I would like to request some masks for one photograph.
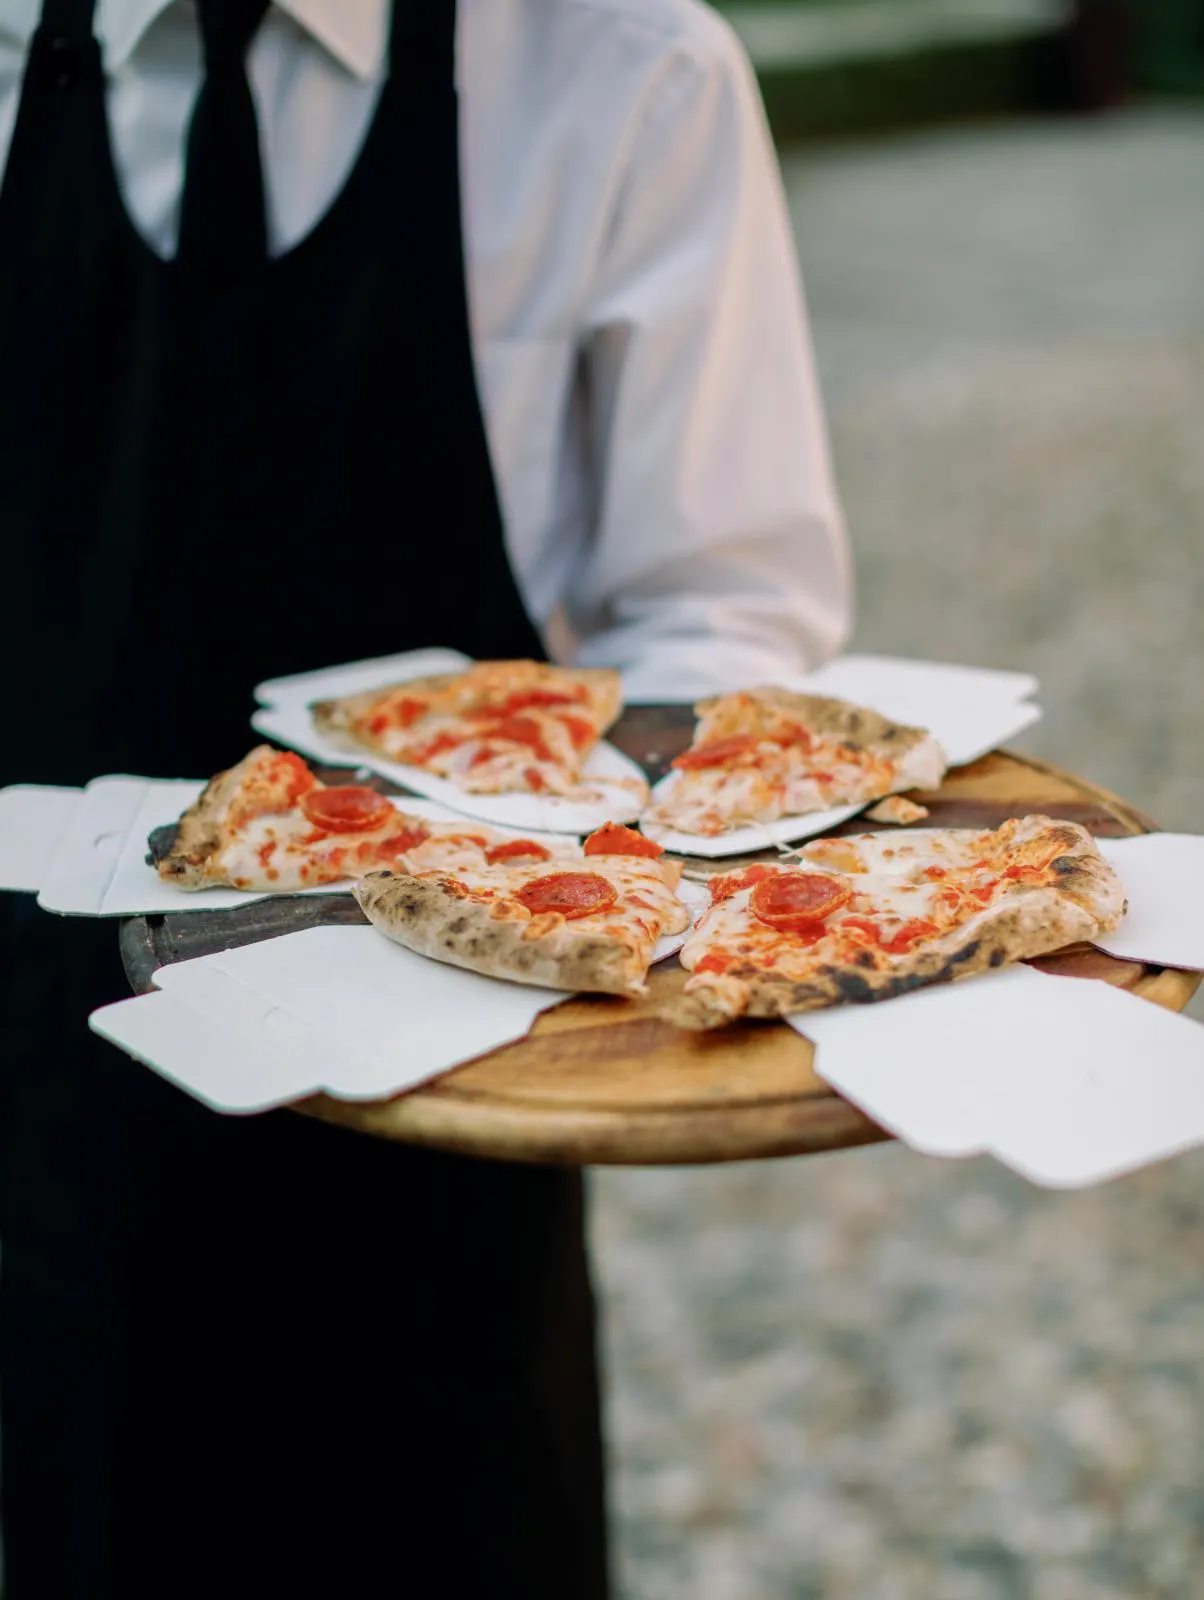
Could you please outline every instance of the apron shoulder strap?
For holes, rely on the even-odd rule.
[[[93,23],[95,0],[42,0],[40,19],[40,31],[49,35],[69,39],[74,43],[81,44],[89,42],[93,37]]]
[[[456,18],[456,0],[393,0],[390,40],[390,74],[399,76],[413,67],[418,60],[424,67],[443,71],[449,83],[454,82]],[[80,0],[89,7],[93,0]]]

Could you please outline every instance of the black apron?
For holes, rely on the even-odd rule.
[[[124,993],[114,924],[52,919],[23,897],[0,895],[0,1395],[6,1600],[395,1595],[587,1600],[607,1593],[593,1318],[578,1175],[412,1151],[280,1113],[245,1119],[216,1117],[87,1033],[88,1010]],[[453,0],[396,0],[388,79],[360,155],[340,194],[306,239],[235,288],[216,289],[152,252],[130,223],[114,176],[91,0],[47,0],[30,53],[0,203],[0,677],[9,694],[0,780],[78,784],[104,772],[204,776],[246,753],[251,686],[267,676],[439,642],[481,657],[541,654],[509,567],[472,365],[461,240]]]

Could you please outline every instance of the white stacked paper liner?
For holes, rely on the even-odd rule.
[[[1164,833],[1155,833],[1125,838],[1096,840],[1101,853],[1110,861],[1124,885],[1129,904],[1126,917],[1116,932],[1097,940],[1099,948],[1119,958],[1190,970],[1204,970],[1204,920],[1199,913],[1204,896],[1204,836]]]
[[[455,652],[429,650],[325,669],[259,685],[254,692],[263,707],[251,720],[257,732],[332,766],[355,764],[469,816],[501,826],[585,834],[607,821],[634,822],[642,808],[629,788],[605,785],[608,777],[643,782],[639,766],[604,742],[585,765],[586,777],[597,780],[604,798],[596,804],[566,801],[553,796],[472,795],[450,782],[418,769],[382,760],[368,751],[350,751],[315,730],[308,708],[311,701],[351,694],[435,672],[459,670],[470,662]],[[1041,718],[1041,708],[1024,702],[1038,687],[1032,675],[882,657],[849,655],[808,676],[785,680],[785,687],[844,698],[869,706],[896,720],[930,729],[945,751],[951,766],[965,765],[1014,738]],[[649,826],[646,831],[669,851],[716,859],[815,836],[866,808],[857,804],[738,830],[715,839]],[[653,792],[660,799],[675,776],[670,773]]]
[[[519,794],[477,795],[425,770],[382,759],[369,750],[350,749],[322,735],[314,726],[308,707],[315,700],[339,698],[432,674],[465,670],[472,660],[456,651],[430,649],[313,671],[259,684],[254,693],[262,708],[252,716],[252,727],[259,733],[324,764],[375,772],[410,791],[450,808],[462,816],[516,830],[585,835],[609,821],[633,822],[642,810],[647,787],[642,768],[604,740],[592,753],[583,767],[584,781],[599,794],[597,800],[572,800],[550,795]]]
[[[837,1091],[918,1152],[949,1157],[990,1154],[1031,1181],[1049,1187],[1077,1187],[1115,1177],[1204,1142],[1204,1026],[1099,980],[1053,977],[1019,965],[981,977],[926,989],[882,1004],[849,1007],[792,1018],[792,1026],[815,1045],[814,1071]]]
[[[341,698],[407,679],[464,671],[472,665],[472,659],[458,651],[442,648],[430,648],[323,668],[266,681],[256,686],[252,692],[256,701],[261,706],[305,705],[314,700],[328,698]]]
[[[115,776],[96,779],[84,791],[46,790],[32,786],[0,792],[0,834],[12,859],[0,887],[36,892],[42,909],[64,915],[121,916],[228,909],[267,897],[266,893],[224,888],[183,891],[161,879],[147,860],[149,834],[157,827],[175,822],[205,786],[196,780],[160,780]],[[432,822],[463,823],[463,815],[429,800],[391,796],[397,809]],[[295,892],[306,895],[348,892],[351,881],[346,879]],[[563,841],[559,835],[526,832],[553,846]],[[8,841],[23,840],[20,850]]]
[[[469,1060],[526,1036],[539,1013],[568,997],[561,992],[499,982],[429,960],[388,941],[371,928],[319,927],[162,968],[154,977],[160,991],[104,1007],[90,1017],[91,1028],[216,1110],[233,1113],[259,1112],[323,1091],[345,1099],[383,1099],[411,1089]]]
[[[55,856],[83,801],[84,791],[71,788],[36,785],[14,785],[0,790],[0,890],[37,893],[46,880]]]
[[[568,998],[568,993],[484,977],[413,953],[371,928],[318,927],[166,966],[154,974],[157,993],[120,1001],[92,1014],[91,1028],[215,1109],[242,1114],[285,1104],[321,1090],[344,1099],[387,1099],[526,1035],[538,1014]],[[685,941],[685,932],[660,940],[654,959],[667,960]],[[699,909],[707,896],[695,885],[684,885],[682,897]]]
[[[583,782],[598,793],[598,799],[584,800],[524,793],[471,794],[455,783],[419,768],[388,761],[367,751],[352,751],[325,737],[314,728],[307,704],[299,703],[262,709],[252,717],[252,726],[259,733],[326,765],[358,768],[377,773],[403,787],[455,810],[461,816],[507,828],[584,835],[610,821],[633,822],[643,808],[647,785],[641,767],[604,741],[591,752],[583,767]]]

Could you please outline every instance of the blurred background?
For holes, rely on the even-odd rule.
[[[1042,0],[731,0],[726,9],[753,56],[782,153],[860,585],[856,648],[1031,670],[1041,677],[1046,719],[1021,745],[1115,789],[1165,827],[1204,831],[1204,0],[1109,0],[1071,5]],[[595,1173],[594,1224],[605,1304],[622,1600],[1198,1600],[1204,1587],[1204,1151],[1079,1195],[1036,1191],[986,1160],[942,1163],[885,1145],[816,1159],[702,1170]]]

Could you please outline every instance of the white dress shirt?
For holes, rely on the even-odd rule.
[[[750,66],[728,27],[698,0],[460,0],[457,46],[467,277],[475,357],[511,560],[529,610],[558,658],[623,668],[631,699],[737,686],[815,667],[841,645],[851,614],[849,565],[779,173]],[[330,206],[358,156],[386,71],[390,0],[283,0],[271,7],[253,43],[248,67],[261,130],[271,249],[293,246]],[[104,53],[115,166],[133,222],[162,256],[175,249],[186,125],[202,71],[195,13],[187,0],[97,0],[95,26]],[[0,0],[0,163],[7,160],[27,45],[39,15],[39,0]]]

